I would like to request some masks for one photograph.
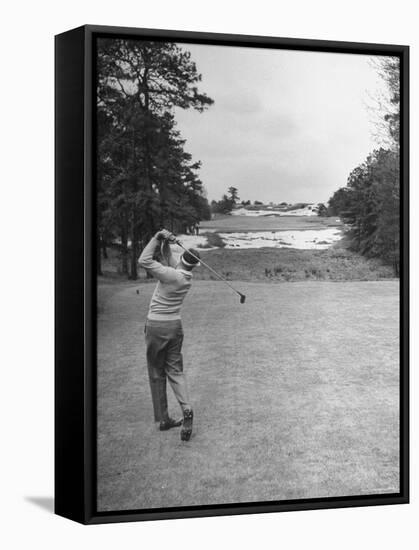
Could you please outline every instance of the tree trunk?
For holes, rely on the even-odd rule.
[[[128,276],[129,271],[128,268],[128,228],[127,217],[124,213],[124,218],[122,223],[121,232],[121,264],[122,274]]]
[[[130,279],[133,280],[138,280],[138,269],[137,265],[138,257],[138,247],[139,233],[138,228],[137,215],[135,211],[132,214],[131,249],[131,254]]]
[[[137,258],[137,246],[132,243],[131,256],[131,266],[129,279],[132,280],[136,280],[138,279]]]
[[[97,237],[96,250],[97,270],[97,275],[103,275],[102,271],[101,252],[101,239],[99,233],[98,233]]]

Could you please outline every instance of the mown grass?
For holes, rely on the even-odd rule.
[[[262,231],[308,230],[325,229],[329,227],[343,227],[344,224],[337,217],[301,216],[276,216],[272,215],[262,216],[220,216],[215,219],[201,222],[201,232],[207,229],[224,233],[233,232]]]
[[[98,509],[102,511],[327,497],[399,492],[399,398],[398,281],[334,283],[305,282],[292,284],[240,283],[239,287],[248,297],[243,306],[232,291],[221,283],[213,281],[195,281],[183,307],[184,345],[184,364],[195,412],[194,429],[191,440],[187,443],[180,441],[179,428],[162,433],[154,423],[147,371],[143,327],[154,285],[140,285],[138,294],[131,283],[122,282],[98,286],[102,312],[98,316],[98,417]],[[180,410],[169,387],[170,414],[177,416]]]

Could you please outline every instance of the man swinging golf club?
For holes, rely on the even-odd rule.
[[[138,261],[140,265],[156,278],[158,282],[151,299],[145,330],[147,361],[156,419],[160,420],[160,430],[162,431],[182,425],[181,434],[181,440],[188,441],[192,433],[193,413],[183,369],[183,360],[181,351],[183,340],[183,332],[180,314],[180,310],[184,299],[191,286],[192,280],[192,269],[199,264],[199,253],[193,249],[184,251],[179,261],[175,261],[171,253],[169,242],[175,242],[175,236],[164,228],[154,236],[144,249]],[[175,420],[169,416],[168,409],[166,386],[167,378],[183,412],[183,419]],[[155,253],[160,246],[168,264],[167,266],[154,259]]]

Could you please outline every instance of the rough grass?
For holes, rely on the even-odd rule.
[[[269,282],[290,282],[311,280],[334,281],[369,281],[391,279],[395,277],[392,267],[384,264],[379,259],[369,259],[357,253],[350,251],[345,243],[341,241],[327,250],[303,250],[282,248],[278,249],[271,248],[249,249],[240,250],[226,249],[208,250],[200,249],[202,259],[226,278],[230,280]],[[103,262],[104,277],[117,279],[124,277],[119,273],[120,262],[117,251],[109,249],[108,253],[109,259]],[[217,279],[204,266],[194,269],[194,278],[200,280],[210,280]],[[140,282],[144,282],[146,276],[144,270],[139,269]]]
[[[221,282],[195,281],[184,305],[183,320],[185,334],[184,361],[196,415],[194,434],[189,443],[181,442],[178,429],[160,433],[154,423],[146,368],[143,326],[154,285],[99,284],[98,349],[98,509],[105,511],[237,502],[248,502],[398,492],[398,427],[399,415],[398,392],[398,281],[348,283],[308,282],[289,284],[238,283],[239,290],[247,295],[246,305],[240,305],[237,296]],[[171,413],[175,415],[180,411],[169,390]]]
[[[333,247],[326,250],[308,250],[263,248],[259,249],[231,250],[232,249],[202,251],[202,259],[229,280],[280,282],[291,282],[309,280],[338,281],[368,281],[394,278],[393,268],[385,265],[379,260],[367,258],[349,250],[339,243]],[[203,280],[210,280],[216,278],[202,266],[194,271],[194,277]]]
[[[241,216],[221,216],[214,220],[201,222],[201,234],[205,234],[211,247],[218,246],[218,250],[206,250],[202,247],[202,258],[225,277],[231,280],[275,282],[290,282],[311,280],[338,281],[369,281],[395,278],[392,267],[384,265],[380,260],[370,259],[349,250],[347,242],[345,238],[326,250],[303,250],[284,248],[270,248],[235,250],[223,248],[225,244],[218,232],[322,229],[333,226],[341,227],[344,225],[335,217],[288,216],[273,218]],[[103,272],[106,278],[127,278],[121,274],[121,263],[118,249],[108,248],[108,260],[103,260]],[[194,271],[195,279],[209,280],[216,278],[202,266]],[[140,280],[146,279],[144,270],[139,269]],[[212,230],[205,233],[205,228]]]

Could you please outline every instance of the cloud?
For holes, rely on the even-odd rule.
[[[181,134],[187,139],[186,147],[193,157],[202,161],[201,177],[207,190],[209,199],[218,198],[232,185],[238,187],[240,196],[251,200],[276,201],[327,201],[334,191],[345,184],[350,171],[365,158],[374,146],[371,136],[371,126],[365,106],[366,93],[376,93],[377,75],[369,64],[367,56],[283,50],[262,50],[250,48],[187,45],[202,75],[202,89],[216,101],[205,113],[177,110],[175,114]]]
[[[239,96],[231,94],[227,95],[223,95],[221,94],[217,97],[215,106],[218,110],[227,114],[227,116],[236,115],[246,115],[246,116],[258,114],[262,111],[262,103],[260,98],[253,94],[243,91]]]

